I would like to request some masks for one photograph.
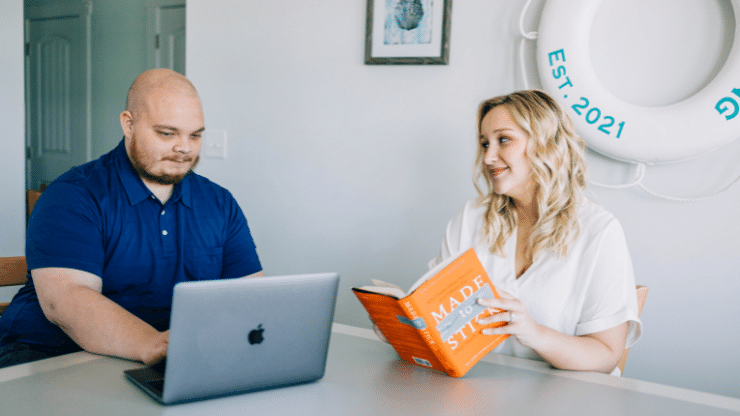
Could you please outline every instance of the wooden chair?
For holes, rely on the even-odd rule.
[[[638,317],[640,316],[645,302],[645,300],[649,290],[647,286],[636,285],[636,291],[638,307]],[[618,365],[621,374],[623,374],[625,366],[629,351],[628,347],[624,352],[621,360]]]
[[[14,257],[0,257],[0,287],[22,285],[27,282],[27,265],[25,256],[16,256]],[[33,209],[41,194],[48,185],[42,183],[39,190],[26,190],[27,216],[27,222]],[[2,314],[9,304],[9,302],[0,302],[0,314]]]
[[[39,190],[26,190],[27,216],[27,222],[34,207],[36,203],[47,186],[46,184],[41,184]]]
[[[25,256],[18,256],[14,257],[0,257],[0,286],[12,286],[25,284],[27,280],[27,266]],[[6,309],[9,303],[7,302],[0,302],[0,315]]]

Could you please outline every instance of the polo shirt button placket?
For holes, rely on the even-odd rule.
[[[178,245],[178,239],[176,219],[176,208],[172,206],[166,207],[164,205],[160,205],[159,210],[159,223],[161,247],[165,256],[171,256],[176,254]]]
[[[166,236],[168,235],[168,231],[166,229],[162,230],[162,236]],[[166,210],[162,209],[160,215],[162,217],[164,217],[165,213],[165,211]]]

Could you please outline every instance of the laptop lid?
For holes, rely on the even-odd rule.
[[[324,373],[339,278],[337,273],[264,277],[178,283],[174,289],[167,360],[161,401],[167,404],[314,381],[322,377]]]

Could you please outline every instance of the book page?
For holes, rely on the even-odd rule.
[[[411,294],[420,286],[454,261],[468,250],[464,250],[454,254],[447,259],[430,270],[415,282],[407,292],[405,292],[397,285],[377,279],[371,279],[373,285],[360,286],[359,289],[371,292],[374,292],[391,296],[397,299],[401,299]]]
[[[464,250],[453,254],[447,259],[430,270],[420,278],[412,285],[407,294],[408,295],[412,293],[420,286],[441,271],[460,256],[468,250]]]
[[[366,291],[384,295],[389,296],[395,299],[400,299],[406,296],[405,292],[401,289],[397,287],[387,286],[377,286],[368,285],[364,286],[361,286],[357,288]]]

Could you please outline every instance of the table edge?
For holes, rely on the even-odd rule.
[[[640,380],[594,372],[558,370],[553,368],[543,361],[539,361],[493,353],[489,353],[480,361],[523,369],[603,385],[619,388],[631,391],[649,394],[672,399],[734,411],[740,411],[740,399],[678,387]],[[381,342],[372,329],[356,327],[334,322],[332,332],[358,337]]]
[[[484,357],[482,361],[490,363],[513,367],[576,380],[614,387],[636,392],[643,393],[728,410],[740,412],[740,399],[646,381],[593,372],[569,371],[554,369],[544,362],[492,353]],[[110,357],[94,354],[84,351],[0,369],[0,383],[40,373],[56,370],[61,368]],[[373,330],[334,322],[332,326],[332,332],[339,334],[361,338],[376,342],[381,342]]]

